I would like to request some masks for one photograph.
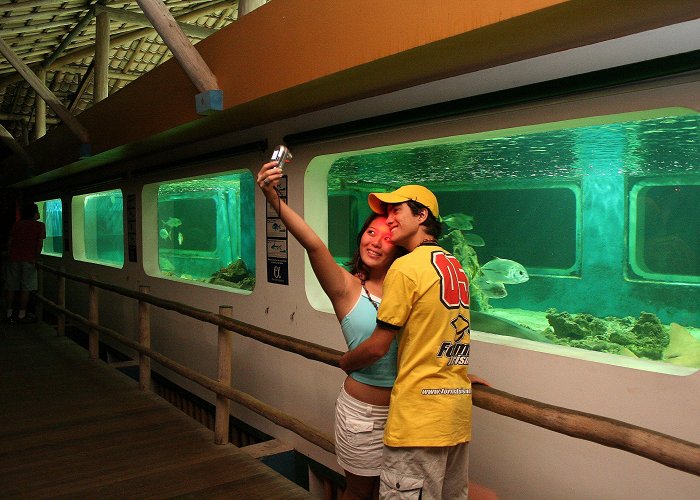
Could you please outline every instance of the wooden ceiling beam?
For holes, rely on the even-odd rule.
[[[26,43],[16,42],[12,44],[13,51],[25,61],[34,55],[40,55],[44,56],[55,51],[56,44],[55,40],[41,42],[35,42],[32,40],[27,39]],[[89,39],[84,41],[77,41],[70,46],[75,50],[94,46],[94,39]],[[113,36],[121,35],[131,33],[140,28],[127,27],[129,28],[121,28],[110,30]],[[4,65],[4,61],[0,65],[1,69]],[[45,56],[40,59],[45,61]]]
[[[65,49],[87,26],[91,22],[95,15],[95,5],[93,5],[63,39],[48,58],[40,65],[45,69],[49,69],[52,63],[63,53]],[[97,5],[105,2],[107,0],[98,0]]]
[[[186,21],[197,18],[218,10],[221,10],[230,6],[231,0],[218,0],[210,2],[191,11],[175,16],[175,20],[180,21]],[[110,44],[113,46],[126,44],[144,36],[148,36],[157,32],[154,27],[142,28],[111,38]],[[77,51],[73,51],[68,53],[54,62],[54,65],[62,65],[79,60],[92,55],[91,47]]]
[[[69,112],[73,113],[76,110],[77,106],[89,85],[93,80],[94,76],[94,67],[95,63],[94,59],[83,76],[74,95],[72,97],[68,107]]]
[[[64,122],[77,137],[85,144],[89,144],[89,134],[87,130],[61,103],[23,61],[15,55],[5,41],[0,38],[0,52],[15,68],[36,92],[54,111]]]
[[[202,57],[179,26],[166,6],[161,0],[137,0],[145,15],[151,22],[195,87],[201,93],[219,88],[218,82],[215,76],[211,71]]]
[[[120,21],[126,23],[151,27],[152,25],[148,18],[144,15],[139,13],[125,10],[102,6],[97,6],[96,11],[98,14],[102,12],[108,13],[111,21]],[[182,28],[183,32],[189,36],[196,38],[203,39],[215,33],[217,30],[181,22],[176,23]]]
[[[186,21],[198,18],[213,12],[227,8],[231,6],[231,0],[216,0],[208,3],[190,11],[179,15],[174,18],[178,21]],[[69,52],[55,60],[47,69],[55,69],[94,55],[94,45],[91,41],[90,44],[78,49]],[[110,38],[110,45],[111,47],[129,44],[137,39],[155,34],[156,32],[155,28],[141,28],[129,31]],[[4,87],[21,80],[21,76],[15,74],[0,78],[0,88]]]

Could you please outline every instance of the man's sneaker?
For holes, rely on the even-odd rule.
[[[7,316],[3,318],[3,323],[11,324],[15,323],[15,319],[14,316]]]

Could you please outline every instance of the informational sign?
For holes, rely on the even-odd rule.
[[[288,285],[288,236],[287,229],[272,206],[268,202],[266,213],[266,238],[267,260],[267,279],[269,283],[274,283]],[[287,202],[287,177],[285,174],[280,180],[278,187],[278,195],[282,201]]]
[[[136,194],[129,194],[127,197],[126,207],[127,217],[127,234],[128,256],[129,262],[138,262],[137,251],[137,235],[136,228],[137,224],[136,203]]]

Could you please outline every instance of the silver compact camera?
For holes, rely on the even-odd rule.
[[[291,161],[293,157],[290,151],[287,147],[283,145],[279,145],[273,152],[271,159],[271,161],[277,161],[279,169],[283,169],[285,164],[286,163]]]

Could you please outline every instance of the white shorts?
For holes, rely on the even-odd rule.
[[[377,406],[361,402],[347,394],[343,386],[336,402],[335,431],[335,443],[337,460],[341,467],[346,471],[359,476],[379,476],[382,468],[383,438],[385,425],[389,410],[389,406]]]

